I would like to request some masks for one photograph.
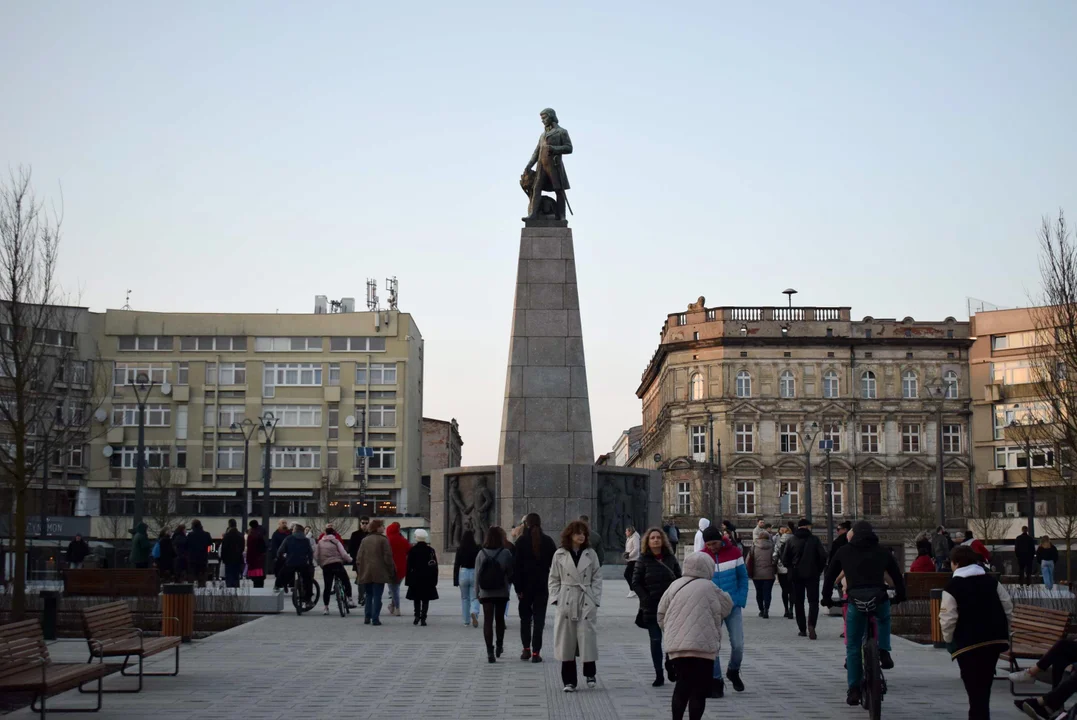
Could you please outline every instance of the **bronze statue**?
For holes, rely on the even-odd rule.
[[[546,108],[540,112],[540,117],[545,127],[534,152],[524,171],[521,181],[525,183],[532,179],[528,215],[522,219],[526,222],[538,220],[543,213],[542,200],[542,191],[551,191],[555,193],[556,203],[554,210],[554,220],[565,222],[565,212],[567,201],[565,192],[570,186],[562,159],[563,155],[572,153],[573,149],[568,132],[559,126],[556,112],[551,108]],[[532,168],[537,164],[536,172],[532,172]]]
[[[492,523],[491,515],[494,503],[494,497],[492,492],[487,486],[485,477],[478,477],[473,492],[473,498],[471,506],[473,523],[480,543],[485,541],[485,537]]]

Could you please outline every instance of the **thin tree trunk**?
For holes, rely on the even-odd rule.
[[[12,604],[12,622],[21,621],[24,617],[26,606],[26,575],[27,571],[26,542],[26,511],[27,489],[16,489],[15,496],[15,512],[14,523],[15,527],[14,568],[14,578]]]

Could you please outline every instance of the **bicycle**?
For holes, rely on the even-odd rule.
[[[304,600],[304,586],[305,580],[301,572],[294,571],[294,583],[292,589],[292,602],[298,615],[311,610],[315,607],[317,600],[320,596],[320,585],[316,580],[312,580],[312,588],[309,601]]]
[[[331,576],[328,582],[332,583],[332,593],[336,596],[337,606],[342,618],[351,613],[350,612],[349,602],[344,589],[344,584],[339,577]]]
[[[881,665],[881,659],[877,636],[877,628],[874,618],[878,605],[878,597],[865,601],[848,598],[843,598],[835,604],[847,605],[851,602],[858,611],[866,616],[865,631],[861,645],[862,677],[860,686],[861,694],[861,706],[869,712],[870,720],[880,720],[882,699],[888,690]]]

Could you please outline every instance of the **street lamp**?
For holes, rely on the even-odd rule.
[[[834,440],[827,438],[819,441],[820,449],[824,452],[826,459],[827,512],[827,539],[828,545],[832,544],[834,539],[833,490],[833,483],[831,475],[831,453],[834,448]],[[839,437],[844,428],[844,423],[838,423]]]
[[[249,449],[250,440],[259,429],[259,425],[246,417],[241,423],[231,423],[230,428],[233,432],[242,432],[244,439],[243,493],[242,532],[247,533],[248,529],[250,500],[248,479]],[[268,530],[263,528],[263,534]]]
[[[264,434],[265,442],[263,476],[263,493],[262,504],[263,532],[268,538],[270,518],[270,490],[271,468],[271,450],[273,439],[273,434],[276,427],[277,421],[272,412],[265,412],[258,420],[258,428]],[[273,568],[274,559],[268,552],[265,559],[265,573],[267,577]]]
[[[1029,536],[1035,537],[1035,527],[1034,523],[1035,509],[1034,491],[1032,477],[1032,443],[1033,437],[1042,432],[1043,420],[1039,418],[1034,418],[1031,410],[1025,410],[1024,422],[1019,421],[1015,412],[1014,420],[1009,424],[1008,428],[1011,432],[1011,436],[1016,436],[1021,442],[1025,452],[1028,517]],[[1021,405],[1014,405],[1014,410],[1018,409]]]
[[[946,527],[945,487],[944,474],[943,431],[943,416],[944,404],[949,386],[940,379],[939,377],[927,384],[928,395],[935,400],[936,418],[936,493],[937,515],[937,527]]]
[[[134,527],[136,528],[143,522],[144,504],[145,447],[145,406],[155,382],[145,373],[138,373],[133,387],[136,397],[138,413],[138,429],[135,488]]]
[[[812,499],[811,476],[811,462],[810,458],[811,454],[812,446],[819,432],[819,427],[818,423],[813,421],[810,427],[801,433],[805,449],[806,499],[806,513],[805,517],[810,523],[812,519]]]

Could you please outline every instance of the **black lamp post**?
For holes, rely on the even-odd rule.
[[[835,526],[834,527],[833,500],[833,483],[831,473],[831,453],[835,447],[832,439],[828,438],[820,441],[820,447],[824,453],[826,458],[826,476],[827,498],[827,540],[828,546],[833,543]],[[844,428],[844,424],[838,423],[839,434],[843,432]]]
[[[258,420],[258,428],[264,434],[265,440],[263,476],[263,493],[262,504],[263,532],[269,537],[270,510],[271,449],[273,440],[273,434],[276,427],[276,419],[272,412],[265,412]],[[267,577],[273,568],[274,558],[271,557],[271,553],[267,553],[265,571]]]
[[[245,418],[242,423],[232,423],[229,428],[234,432],[242,432],[244,439],[243,493],[243,503],[241,532],[247,533],[248,529],[250,500],[248,478],[249,456],[249,445],[251,439],[260,427],[249,419]],[[263,527],[263,533],[268,531]]]
[[[134,527],[136,528],[143,522],[144,506],[145,445],[145,406],[154,383],[152,379],[145,373],[139,373],[133,386],[136,398],[138,411],[138,433],[136,463],[134,519]]]
[[[948,387],[941,379],[937,379],[927,385],[929,395],[935,400],[936,412],[936,493],[937,515],[937,527],[946,527],[945,487],[944,474],[943,429],[943,411]]]
[[[814,422],[801,434],[805,449],[806,501],[806,512],[805,517],[810,523],[812,520],[812,499],[811,476],[811,454],[812,446],[819,432],[819,426],[817,422]]]

